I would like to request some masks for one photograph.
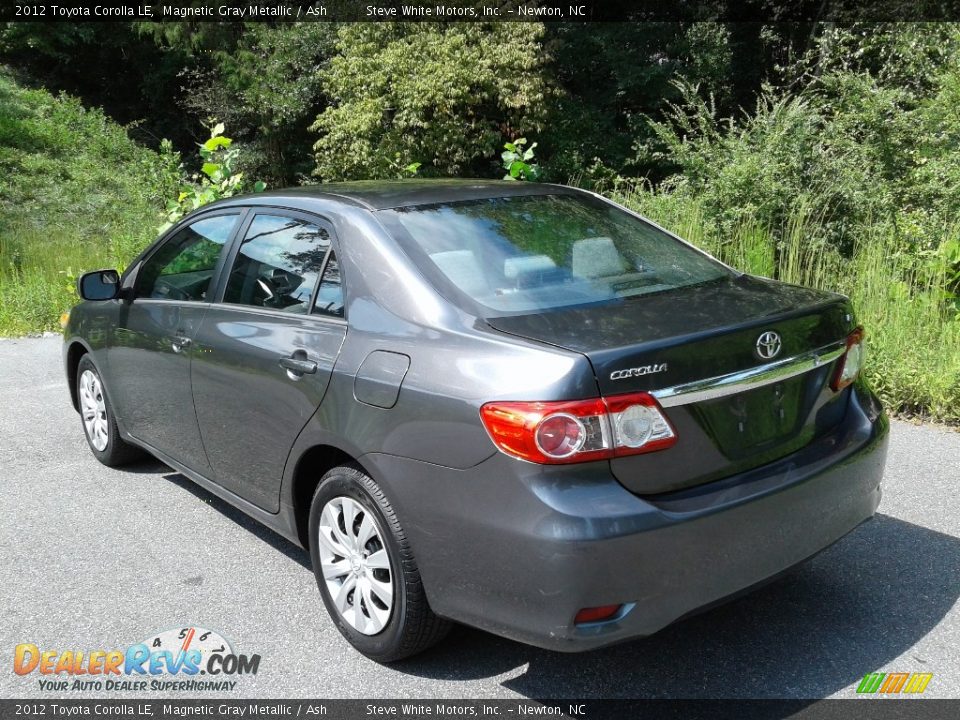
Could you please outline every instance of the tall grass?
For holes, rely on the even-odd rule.
[[[78,300],[75,290],[75,277],[85,271],[102,268],[123,268],[147,241],[146,237],[114,236],[105,242],[94,241],[70,226],[47,225],[42,227],[18,226],[0,231],[0,335],[23,335],[41,331],[58,329],[58,317]]]
[[[723,236],[711,225],[698,201],[680,195],[654,191],[642,186],[621,183],[606,189],[608,195],[643,214],[737,269],[787,282],[843,293],[851,298],[860,323],[866,328],[868,349],[865,373],[871,385],[892,412],[960,424],[960,319],[946,295],[948,269],[945,261],[930,259],[920,263],[914,254],[904,253],[893,229],[881,223],[867,227],[855,241],[851,257],[844,257],[832,247],[809,239],[824,236],[811,204],[799,199],[780,229],[745,222]]]

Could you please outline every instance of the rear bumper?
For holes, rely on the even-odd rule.
[[[563,651],[586,650],[653,633],[691,612],[759,584],[824,549],[873,515],[881,498],[880,484],[886,456],[888,423],[876,399],[860,386],[851,395],[847,418],[834,432],[776,463],[690,490],[647,498],[633,495],[614,480],[606,463],[544,468],[497,454],[472,469],[457,471],[390,456],[370,455],[362,458],[388,492],[413,546],[431,605],[442,616],[540,647]],[[616,620],[587,626],[572,624],[578,609],[622,603],[626,606]]]

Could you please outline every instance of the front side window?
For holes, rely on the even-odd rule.
[[[495,198],[421,206],[380,211],[386,223],[405,250],[441,288],[452,289],[451,300],[463,295],[489,316],[538,312],[588,303],[607,302],[691,285],[729,276],[730,270],[652,225],[601,200],[581,195],[539,195]]]
[[[318,277],[330,246],[330,234],[325,228],[293,217],[257,214],[248,228],[228,278],[223,302],[303,314],[309,312]]]
[[[206,301],[215,269],[221,253],[237,222],[240,214],[228,214],[202,219],[181,229],[146,260],[138,273],[137,286],[137,297],[185,301]]]

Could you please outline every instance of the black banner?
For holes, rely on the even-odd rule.
[[[0,4],[0,20],[27,22],[106,22],[129,21],[154,22],[292,22],[315,21],[351,22],[408,21],[457,22],[470,21],[493,22],[594,22],[711,21],[734,22],[828,22],[941,21],[960,20],[960,0],[555,0],[169,0],[165,2],[141,2],[121,0],[65,0],[45,1],[14,0]]]
[[[185,717],[204,718],[329,718],[339,720],[354,720],[374,718],[450,720],[458,718],[512,719],[517,718],[566,718],[570,720],[645,719],[687,720],[703,718],[714,720],[739,720],[793,718],[800,720],[928,720],[953,719],[960,715],[960,700],[858,698],[845,700],[561,700],[220,700],[213,699],[133,700],[106,699],[96,700],[0,700],[0,718],[37,718],[96,717],[120,720],[151,718],[158,720],[178,720]]]

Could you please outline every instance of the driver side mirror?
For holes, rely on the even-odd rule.
[[[77,281],[77,291],[81,298],[92,301],[99,301],[115,299],[119,295],[120,279],[118,272],[112,269],[105,269],[86,273],[80,276]]]

